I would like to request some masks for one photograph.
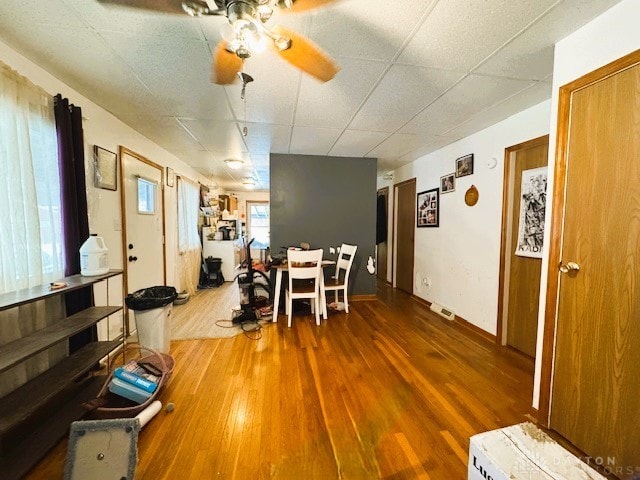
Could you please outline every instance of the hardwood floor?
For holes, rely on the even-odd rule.
[[[532,363],[515,352],[495,346],[479,336],[434,315],[425,306],[401,292],[382,285],[377,300],[353,301],[349,314],[333,313],[317,328],[313,316],[295,316],[292,329],[287,328],[285,315],[264,329],[262,339],[254,341],[242,336],[226,339],[172,341],[176,370],[160,399],[175,403],[174,413],[163,411],[140,432],[137,479],[376,479],[466,479],[468,442],[473,434],[525,421],[532,399]],[[29,474],[29,479],[61,478],[66,452],[65,440]]]

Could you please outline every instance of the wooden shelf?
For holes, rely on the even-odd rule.
[[[65,404],[50,412],[50,421],[41,424],[19,440],[6,446],[6,450],[0,455],[0,468],[3,480],[18,480],[24,478],[28,471],[54,447],[68,432],[71,423],[81,418],[86,412],[81,405],[86,401],[96,397],[107,377],[95,376],[83,383],[78,390]]]
[[[38,330],[27,336],[4,345],[0,347],[0,372],[10,368],[53,345],[67,339],[68,337],[85,329],[110,315],[120,311],[122,307],[91,307],[63,319],[48,327]]]
[[[70,423],[83,417],[86,412],[81,404],[96,397],[106,378],[93,376],[90,371],[98,365],[99,361],[124,344],[124,334],[115,340],[91,342],[0,399],[0,475],[3,480],[19,480],[62,438],[68,434]],[[123,306],[96,306],[55,321],[50,325],[0,347],[0,372],[6,371],[52,346],[66,341],[75,334],[122,310]],[[85,288],[122,274],[122,270],[111,270],[107,274],[95,276],[74,275],[56,280],[66,283],[66,287],[53,290],[46,284],[0,295],[0,312],[33,302]],[[20,315],[19,321],[28,321]]]
[[[87,345],[6,396],[0,399],[0,436],[10,431],[57,397],[59,393],[72,386],[76,380],[92,368],[102,358],[123,343],[121,338],[107,342],[94,342]]]
[[[33,287],[12,292],[5,293],[0,295],[0,311],[19,306],[31,302],[80,289],[94,284],[105,279],[121,274],[123,270],[110,270],[107,274],[95,276],[89,276],[75,275],[62,278],[56,281],[67,283],[68,287],[52,290],[48,284],[35,286]]]

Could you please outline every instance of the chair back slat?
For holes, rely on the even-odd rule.
[[[336,272],[335,277],[340,279],[340,271],[344,270],[345,279],[345,283],[347,282],[348,278],[355,256],[357,250],[357,246],[346,244],[343,243],[340,248],[340,252],[339,257],[336,263]]]
[[[304,251],[288,250],[287,252],[289,279],[291,284],[293,279],[318,279],[321,269],[321,264],[323,253],[323,249],[319,249],[315,250]]]

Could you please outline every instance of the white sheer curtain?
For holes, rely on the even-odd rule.
[[[0,62],[0,294],[49,282],[63,276],[64,268],[62,249],[62,226],[60,206],[60,178],[58,164],[57,139],[52,96]],[[8,343],[51,324],[65,315],[61,296],[56,297],[0,312],[0,345]],[[66,355],[68,346],[63,342],[0,374],[0,396],[4,395],[35,376]]]
[[[28,287],[48,282],[63,276],[63,266],[60,200],[60,189],[56,132],[52,97],[5,65],[0,63],[0,293]]]
[[[200,190],[199,185],[178,176],[177,186],[178,204],[178,243],[179,255],[177,264],[179,281],[182,289],[192,294],[196,291],[198,283],[202,260],[201,252],[202,248],[198,228],[200,197]]]

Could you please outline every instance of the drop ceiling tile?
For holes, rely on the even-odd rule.
[[[236,123],[211,120],[205,120],[187,119],[181,118],[180,121],[197,140],[202,145],[211,152],[216,153],[229,152],[229,156],[233,155],[238,156],[247,151]]]
[[[445,94],[421,112],[401,129],[401,133],[441,135],[472,116],[514,94],[529,87],[533,84],[527,81],[486,76],[472,74],[468,76]]]
[[[548,13],[480,66],[475,72],[493,75],[506,76],[513,78],[540,80],[553,72],[553,59],[555,43],[565,37],[567,33],[577,29],[592,19],[605,9],[617,3],[620,0],[566,0],[557,5]]]
[[[246,117],[245,113],[245,102],[240,98],[241,86],[239,82],[225,87],[235,118],[240,122],[245,121],[259,123],[268,123],[286,125],[292,125],[297,94],[301,73],[281,59],[272,51],[266,51],[259,55],[255,55],[245,62],[245,72],[253,76],[254,80],[246,86]]]
[[[538,104],[551,98],[552,90],[552,86],[551,82],[538,82],[530,87],[495,105],[474,115],[459,125],[446,132],[446,136],[454,136],[459,138],[463,138],[484,129],[501,121],[516,113]]]
[[[186,14],[168,14],[141,9],[129,8],[113,5],[103,4],[96,0],[65,0],[63,1],[77,12],[77,16],[97,30],[105,32],[116,32],[162,38],[187,39],[195,39],[204,40],[204,36],[198,22]]]
[[[393,133],[413,117],[422,109],[462,78],[463,74],[450,71],[404,65],[395,65],[389,70],[350,124],[349,129],[389,132]]]
[[[332,156],[357,157],[365,157],[371,151],[385,140],[389,135],[388,133],[350,130],[345,130],[329,153]]]
[[[436,139],[429,136],[423,135],[397,133],[390,136],[383,142],[367,153],[367,157],[386,158],[390,157],[397,158],[409,153]]]
[[[276,153],[288,153],[289,141],[291,134],[291,127],[287,125],[261,124],[254,123],[246,124],[249,133],[244,139],[251,154],[252,158],[266,156],[268,162],[268,154],[273,152]]]
[[[172,152],[202,150],[203,146],[198,143],[181,124],[176,118],[171,117],[144,115],[121,115],[119,119],[159,145]]]
[[[341,133],[341,129],[335,129],[311,127],[294,127],[292,135],[290,150],[288,153],[295,154],[323,155],[327,155]]]
[[[438,2],[418,31],[401,55],[399,61],[404,63],[456,70],[469,71],[492,53],[498,49],[558,0],[451,0]]]
[[[390,2],[386,0],[350,0],[336,3],[332,6],[319,9],[313,12],[311,19],[310,37],[323,49],[332,56],[339,58],[347,57],[383,61],[389,61],[395,56],[424,13],[433,1],[397,0]]]
[[[15,25],[19,25],[29,28],[34,25],[45,26],[60,26],[70,28],[88,28],[88,25],[78,16],[76,11],[72,8],[63,0],[47,0],[45,9],[41,0],[3,0],[2,7],[3,27],[5,22],[10,22]]]
[[[383,63],[358,60],[342,59],[340,63],[340,71],[331,82],[321,83],[306,75],[302,77],[299,99],[296,110],[295,122],[297,126],[338,127],[344,128],[353,117],[362,103],[386,68]],[[327,103],[327,98],[332,98],[330,104]]]
[[[111,52],[102,40],[93,31],[81,29],[71,29],[64,27],[34,25],[30,27],[31,35],[25,36],[20,27],[11,23],[2,27],[3,40],[27,57],[58,78],[64,79],[65,83],[113,114],[131,114],[144,112],[159,114],[161,111],[153,95],[138,79],[125,62]]]
[[[166,115],[208,118],[214,115],[218,118],[226,120],[233,120],[233,116],[228,104],[228,100],[224,88],[210,83],[210,68],[211,56],[205,41],[164,39],[132,36],[112,33],[100,33],[115,53],[125,61],[149,89]]]

